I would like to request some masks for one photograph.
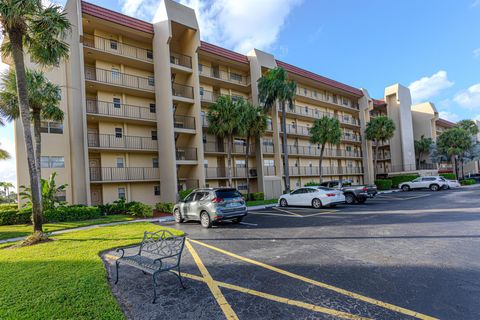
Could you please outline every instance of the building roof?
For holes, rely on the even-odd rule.
[[[455,126],[455,123],[453,122],[451,122],[445,119],[441,119],[441,118],[436,121],[436,124],[441,126],[450,128],[451,127]]]
[[[83,1],[81,3],[82,13],[86,14],[115,23],[134,29],[140,31],[152,34],[154,33],[152,24],[148,22],[125,15],[90,3]]]
[[[373,105],[376,106],[382,106],[386,104],[387,103],[383,100],[385,99],[373,99],[372,97]]]
[[[314,73],[297,67],[287,63],[277,60],[276,61],[278,66],[283,68],[289,72],[321,83],[328,86],[344,91],[357,96],[364,96],[361,90],[345,84],[339,82]]]
[[[204,41],[201,41],[201,43],[200,50],[213,54],[221,56],[225,58],[239,62],[248,64],[249,62],[248,58],[244,55],[224,48],[208,43]]]

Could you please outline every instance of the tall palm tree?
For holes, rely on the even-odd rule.
[[[309,131],[310,139],[311,144],[320,144],[321,148],[319,162],[319,178],[320,184],[322,181],[322,168],[323,156],[326,144],[339,145],[341,141],[342,131],[340,127],[340,123],[338,119],[326,116],[323,116],[322,118],[315,120],[315,121],[312,127]]]
[[[293,108],[293,101],[297,87],[297,83],[288,79],[288,74],[282,67],[277,67],[268,71],[259,79],[257,84],[259,93],[259,101],[263,103],[267,112],[275,108],[279,105],[282,111],[282,116],[281,120],[283,135],[284,168],[285,180],[285,187],[288,192],[290,188],[289,167],[286,128],[286,104],[289,108]],[[276,134],[274,135],[278,136],[278,132],[273,134]]]
[[[378,150],[380,142],[383,142],[392,138],[396,129],[393,120],[385,116],[378,116],[368,122],[365,131],[366,139],[374,142],[375,144],[374,172],[374,179],[376,179],[377,173],[378,154]]]
[[[458,168],[456,159],[461,156],[472,147],[472,140],[470,132],[462,128],[458,127],[454,127],[445,131],[438,137],[437,144],[437,149],[439,153],[450,157],[451,162],[454,167],[455,174],[458,178]]]
[[[430,152],[430,150],[433,144],[433,139],[431,138],[427,138],[426,139],[424,135],[421,135],[420,139],[414,141],[414,147],[417,158],[417,170],[421,169],[420,168],[420,162],[423,156],[424,155]]]
[[[479,133],[479,128],[476,123],[472,120],[466,119],[467,120],[462,120],[458,122],[455,126],[456,127],[466,130],[469,134],[473,136]]]
[[[238,130],[238,134],[246,138],[245,159],[246,169],[247,191],[247,199],[249,199],[250,191],[250,187],[249,164],[250,152],[251,140],[256,141],[266,133],[267,127],[267,121],[268,117],[264,112],[263,108],[258,106],[254,106],[244,100],[240,100],[239,103],[240,118],[240,122]]]
[[[27,161],[32,192],[32,212],[34,231],[43,233],[42,222],[42,207],[40,179],[38,171],[30,126],[30,112],[25,65],[25,53],[29,54],[32,61],[43,66],[54,66],[62,59],[67,58],[69,49],[68,45],[64,40],[72,27],[60,6],[54,5],[43,7],[41,0],[0,0],[0,22],[3,28],[3,33],[9,39],[2,46],[2,54],[11,57],[15,69],[20,115],[27,154]]]
[[[9,194],[9,190],[12,188],[14,188],[14,185],[12,183],[8,182],[0,182],[0,188],[1,186],[4,190],[6,198],[8,199]]]
[[[232,157],[233,137],[236,132],[240,122],[239,109],[238,103],[232,100],[230,96],[219,96],[215,103],[209,107],[206,117],[209,124],[208,131],[212,134],[223,139],[227,139],[227,175],[229,186],[233,186],[232,179]]]
[[[41,71],[34,71],[26,69],[27,90],[31,117],[33,122],[35,146],[35,162],[39,174],[41,177],[41,166],[40,162],[41,154],[41,120],[51,120],[59,122],[63,121],[64,113],[60,107],[61,95],[61,91],[60,86],[54,84],[47,79]],[[15,72],[11,70],[1,76],[0,97],[0,116],[4,117],[7,121],[11,121],[19,117],[19,107]]]

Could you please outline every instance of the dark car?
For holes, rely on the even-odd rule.
[[[472,174],[468,174],[464,177],[467,179],[472,179],[476,181],[476,183],[480,183],[480,174],[478,173],[470,173]]]
[[[326,187],[337,189],[343,191],[345,198],[345,202],[348,204],[353,204],[357,202],[360,203],[364,203],[369,198],[374,198],[378,193],[376,185],[352,185],[352,182],[349,180],[334,180],[330,181],[321,183],[321,186]]]

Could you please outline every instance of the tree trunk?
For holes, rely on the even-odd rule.
[[[17,30],[9,30],[8,33],[9,38],[12,49],[12,58],[14,63],[16,75],[16,80],[21,122],[23,127],[23,131],[27,156],[27,161],[30,179],[30,183],[32,200],[32,214],[34,231],[43,232],[42,225],[42,201],[40,189],[40,179],[35,161],[35,153],[32,140],[29,104],[28,99],[26,74],[24,60],[22,37],[21,31]]]
[[[232,154],[233,140],[231,135],[230,134],[227,138],[227,175],[229,187],[232,187]]]
[[[288,193],[290,190],[290,183],[289,170],[288,149],[287,142],[288,142],[287,138],[286,123],[286,110],[285,101],[281,101],[282,107],[282,120],[281,118],[283,135],[282,134],[283,139],[284,155],[284,168],[285,184],[285,188]]]
[[[453,168],[454,174],[455,172],[456,179],[459,179],[457,168],[455,155],[452,155],[451,157],[451,161]]]
[[[247,195],[246,199],[249,200],[250,191],[250,187],[249,185],[250,181],[249,176],[249,158],[250,140],[250,136],[247,136],[246,139],[246,144],[245,163],[246,177],[247,189]]]
[[[323,157],[325,146],[325,144],[322,144],[320,156],[319,163],[319,182],[321,185],[322,181],[322,167]]]
[[[379,142],[380,141],[376,140],[375,152],[374,165],[374,182],[377,178],[377,171],[378,155]]]
[[[422,155],[422,152],[419,151],[418,153],[417,166],[417,170],[420,170],[420,163]]]
[[[35,151],[35,163],[37,168],[37,172],[40,179],[40,186],[41,184],[41,118],[39,110],[35,110],[33,113],[33,125],[34,129]]]

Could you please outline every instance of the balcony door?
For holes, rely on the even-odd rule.
[[[99,205],[103,204],[102,194],[102,190],[101,186],[92,186],[91,189],[91,204],[95,206],[95,205]]]
[[[100,181],[102,180],[101,169],[101,165],[100,158],[91,158],[89,159],[90,175],[90,180],[93,181]]]

